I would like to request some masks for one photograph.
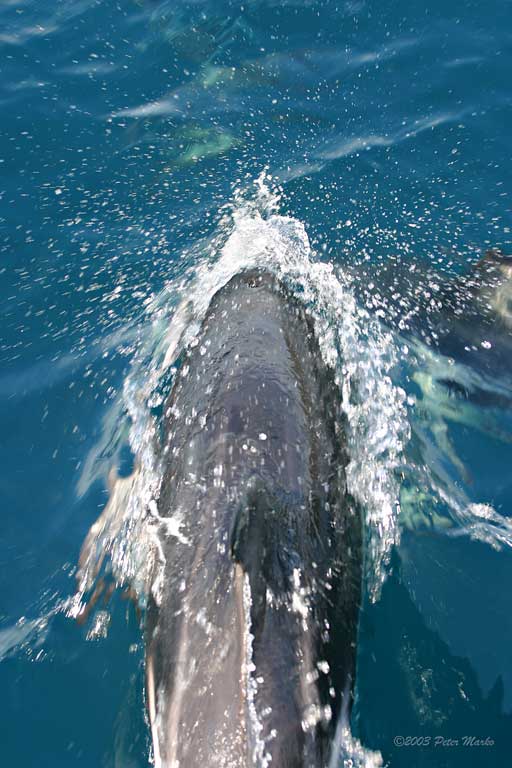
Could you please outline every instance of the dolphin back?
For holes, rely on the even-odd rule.
[[[148,703],[157,765],[294,768],[327,765],[336,719],[351,695],[361,583],[361,517],[346,489],[345,470],[348,461],[340,393],[331,370],[323,363],[312,322],[302,304],[269,272],[252,271],[237,275],[214,296],[194,346],[187,350],[165,409],[165,473],[157,509],[161,518],[163,564],[155,579],[146,619]]]

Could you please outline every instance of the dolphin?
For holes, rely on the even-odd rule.
[[[438,347],[444,355],[455,358],[493,378],[497,376],[510,376],[512,353],[512,258],[496,248],[486,252],[467,273],[448,283],[441,297],[441,312],[438,322]]]
[[[511,443],[511,436],[502,415],[511,411],[512,399],[512,257],[497,249],[492,249],[459,274],[435,268],[424,260],[393,257],[377,263],[348,261],[345,271],[358,301],[412,348],[414,364],[418,366],[409,373],[419,395],[419,404],[424,417],[430,422],[432,435],[442,454],[449,458],[464,482],[469,485],[473,482],[472,476],[451,441],[448,422],[456,422],[506,443]],[[403,487],[401,494],[401,508],[411,507]]]
[[[355,673],[357,632],[362,578],[362,517],[346,486],[347,442],[339,388],[322,358],[313,323],[302,303],[270,272],[255,269],[238,274],[214,295],[197,337],[184,353],[163,413],[162,459],[165,469],[158,502],[161,562],[154,574],[145,619],[147,698],[156,768],[265,768],[318,768],[330,765],[337,723],[350,712]]]
[[[405,262],[400,259],[390,259],[378,265],[348,265],[347,270],[359,300],[370,312],[374,312],[390,327],[412,340],[420,340],[434,351],[453,361],[464,365],[490,382],[500,381],[509,386],[512,375],[512,257],[497,249],[491,249],[461,274],[450,276],[420,261]],[[482,405],[498,405],[510,398],[491,395],[478,387],[466,390],[448,376],[443,382],[453,392]]]

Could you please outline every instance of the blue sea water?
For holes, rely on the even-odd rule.
[[[144,702],[144,648],[137,612],[120,590],[83,626],[73,619],[76,568],[83,539],[107,502],[113,466],[125,477],[138,461],[146,470],[138,491],[142,504],[155,491],[149,446],[162,395],[173,381],[165,362],[174,343],[166,333],[188,300],[192,307],[179,333],[194,332],[206,298],[247,258],[275,260],[281,271],[297,276],[323,327],[327,353],[334,338],[361,398],[350,413],[355,485],[368,506],[369,556],[359,634],[357,696],[351,723],[354,745],[340,756],[340,764],[455,767],[507,765],[512,742],[511,582],[512,578],[512,426],[506,398],[512,396],[511,378],[462,366],[456,376],[502,395],[499,408],[448,396],[437,383],[450,363],[369,312],[358,313],[344,278],[354,260],[367,270],[398,256],[401,263],[427,262],[445,282],[448,269],[461,274],[489,248],[511,249],[512,5],[508,0],[379,3],[362,0],[189,0],[59,0],[5,0],[0,6],[0,358],[1,490],[0,582],[0,765],[135,768],[149,764],[151,743]],[[136,570],[137,552],[117,562],[127,581]],[[120,550],[140,530],[122,530]],[[425,737],[423,746],[402,744],[402,737]],[[483,745],[463,743],[465,736],[487,741]]]

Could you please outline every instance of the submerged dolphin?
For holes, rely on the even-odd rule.
[[[415,355],[410,359],[417,368],[409,373],[415,386],[424,424],[429,422],[432,436],[442,454],[449,458],[466,484],[472,483],[472,475],[450,439],[449,423],[457,422],[509,444],[512,440],[499,411],[510,412],[512,401],[512,257],[495,249],[488,251],[474,264],[461,274],[446,273],[420,260],[407,260],[397,257],[376,263],[348,264],[346,270],[357,298],[367,309],[412,346]],[[405,492],[402,488],[402,509],[406,507]]]
[[[346,491],[345,470],[347,459],[339,390],[322,360],[312,323],[302,305],[269,272],[251,271],[237,275],[214,296],[194,346],[187,350],[165,409],[164,463],[166,467],[157,510],[164,523],[161,545],[164,562],[154,584],[146,615],[147,698],[157,767],[308,768],[327,766],[338,717],[349,709],[354,677],[361,583],[362,539],[360,513]]]
[[[496,249],[488,251],[462,275],[448,277],[428,264],[392,259],[377,265],[349,267],[354,289],[360,300],[371,311],[375,311],[390,327],[400,330],[406,337],[419,339],[444,356],[465,365],[492,381],[498,378],[510,381],[512,374],[512,257]],[[497,402],[495,397],[487,398],[483,391],[460,393],[482,404]],[[445,383],[456,390],[457,384],[447,379]]]
[[[512,257],[497,250],[489,250],[467,273],[448,284],[441,297],[441,315],[437,324],[439,349],[444,354],[480,370],[492,377],[511,374],[512,344]]]

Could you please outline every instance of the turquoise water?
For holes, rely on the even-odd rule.
[[[141,556],[132,543],[144,530],[144,506],[159,483],[151,447],[160,402],[172,383],[172,363],[200,320],[209,296],[235,271],[249,262],[271,264],[309,301],[322,334],[325,353],[349,383],[353,491],[366,503],[368,547],[352,736],[340,758],[360,765],[421,766],[482,766],[508,764],[512,733],[511,582],[512,439],[510,370],[505,353],[493,366],[461,363],[456,371],[434,346],[420,346],[422,326],[407,334],[394,320],[374,314],[369,298],[380,286],[377,265],[396,259],[403,265],[426,262],[444,284],[450,271],[460,275],[490,247],[511,251],[511,136],[512,6],[510,2],[381,3],[302,0],[195,1],[39,2],[6,0],[0,7],[0,254],[2,330],[0,344],[1,493],[0,576],[0,763],[7,766],[145,766],[152,751],[144,704],[143,643],[136,611],[120,590],[83,626],[73,620],[76,564],[85,534],[105,506],[112,468],[127,477],[134,462],[143,468],[121,528],[110,547],[116,579],[126,585],[139,577]],[[438,381],[447,379],[488,392],[487,404],[448,393]],[[401,746],[400,737],[431,737],[423,746]],[[418,301],[403,284],[406,309]],[[494,742],[467,746],[464,735]]]

